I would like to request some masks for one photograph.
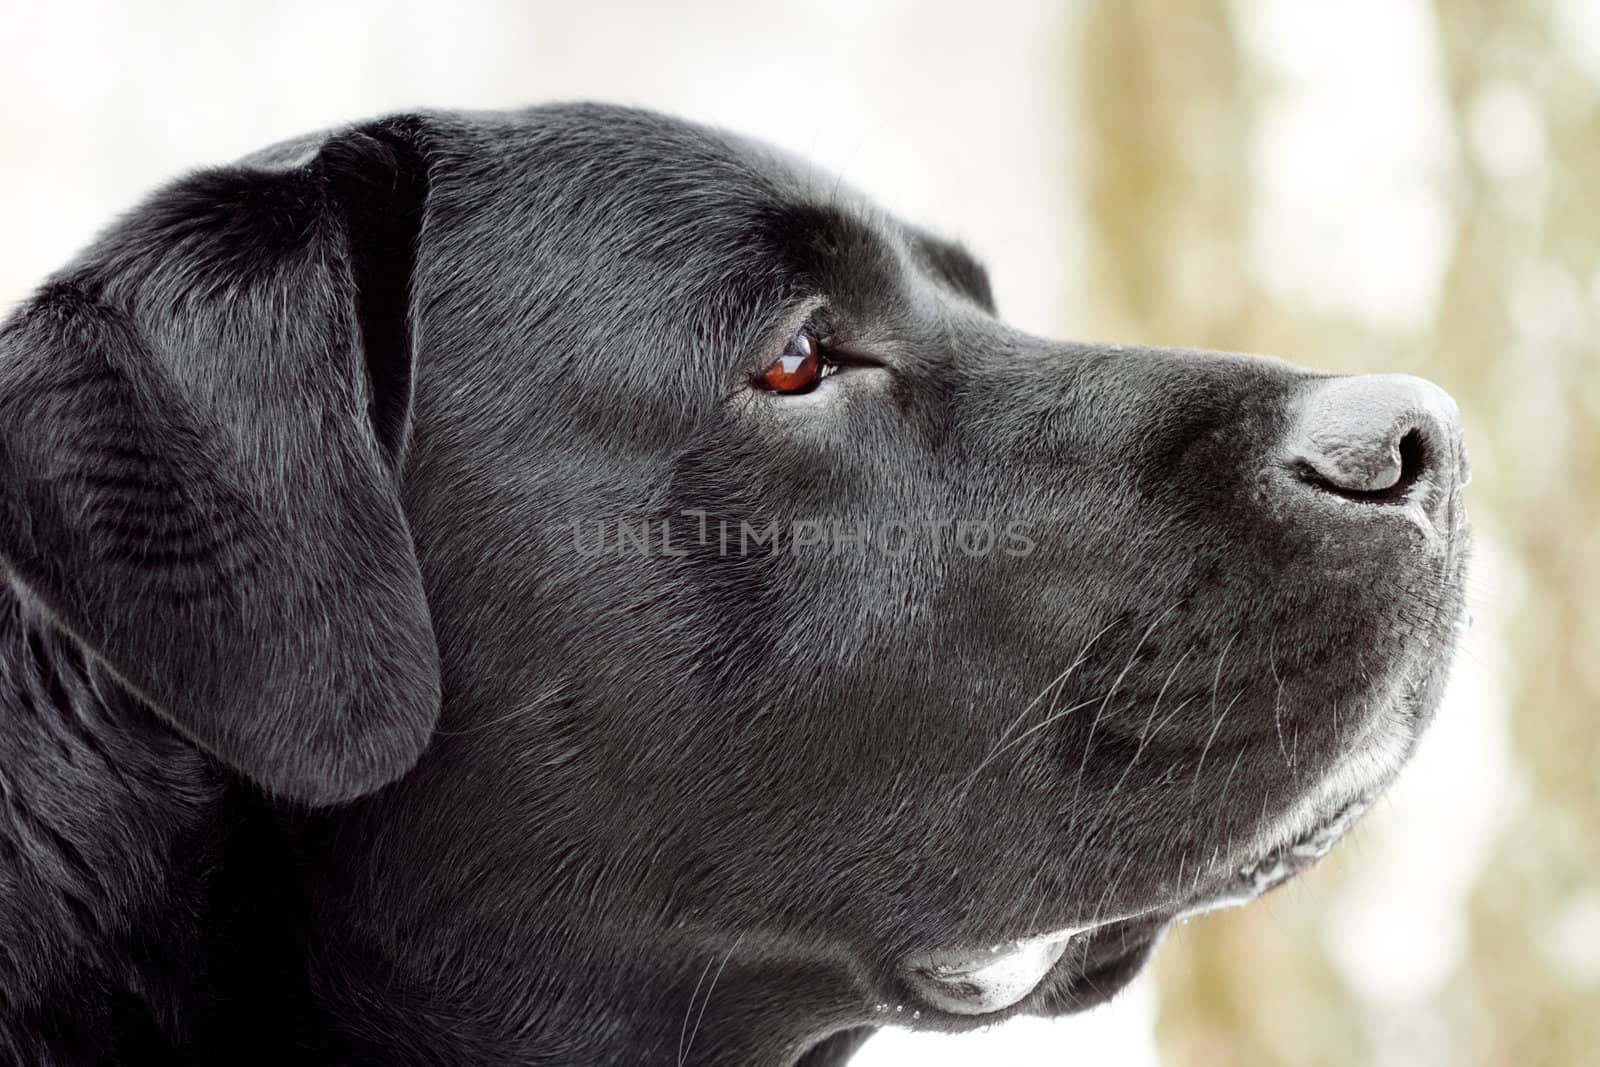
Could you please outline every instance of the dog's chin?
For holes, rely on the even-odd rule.
[[[1091,1009],[1109,1001],[1125,988],[1142,970],[1171,926],[1170,918],[1148,918],[1113,924],[1097,931],[1072,953],[1037,987],[1023,1009],[1028,1014],[1051,1016],[1069,1014]]]
[[[1156,907],[1090,924],[1045,930],[995,944],[943,947],[913,955],[901,964],[898,994],[913,1006],[898,1005],[901,1019],[910,1014],[923,1027],[953,1031],[988,1025],[1014,1015],[1056,1016],[1084,1011],[1109,1001],[1137,976],[1172,925],[1210,912],[1246,904],[1292,879],[1325,856],[1392,780],[1410,754],[1442,691],[1443,667],[1436,664],[1397,686],[1397,694],[1366,736],[1311,785],[1240,854]]]
[[[903,985],[915,1007],[914,1017],[929,1027],[953,1030],[992,1023],[1017,1014],[1054,1016],[1086,1010],[1111,999],[1140,972],[1171,923],[1171,914],[1151,914],[1111,922],[1087,929],[1067,929],[977,949],[954,949],[923,954],[909,961],[903,972]]]
[[[952,1030],[993,1023],[1016,1014],[1055,1016],[1088,1010],[1110,1000],[1138,975],[1172,925],[1209,912],[1243,905],[1286,882],[1322,858],[1370,804],[1370,794],[1347,798],[1311,829],[1266,850],[1186,898],[1149,911],[1088,926],[1059,929],[988,946],[941,949],[912,956],[901,969],[901,983],[916,1019],[929,1027]]]
[[[1243,866],[1205,895],[1165,908],[1088,927],[1057,930],[990,946],[938,950],[913,956],[902,969],[902,985],[917,1019],[942,1029],[962,1029],[970,1025],[985,1025],[1019,1014],[1054,1016],[1084,1011],[1109,1001],[1139,974],[1172,924],[1209,912],[1246,904],[1315,863],[1359,814],[1361,805],[1352,804],[1307,838],[1272,851]]]

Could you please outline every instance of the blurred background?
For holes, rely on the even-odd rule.
[[[886,1031],[867,1045],[858,1064],[1397,1065],[1600,1065],[1600,468],[1600,0],[1082,0],[1054,3],[814,2],[385,3],[1,2],[0,303],[8,307],[145,191],[169,176],[314,128],[408,106],[500,107],[582,96],[648,105],[750,132],[800,153],[904,215],[962,239],[990,263],[1002,312],[1020,326],[1060,337],[1271,352],[1332,371],[1411,371],[1439,381],[1462,402],[1476,479],[1468,492],[1478,543],[1472,598],[1476,621],[1439,722],[1397,790],[1325,864],[1255,906],[1189,924],[1167,941],[1150,973],[1111,1006],[1074,1020],[1018,1022],[959,1039]]]

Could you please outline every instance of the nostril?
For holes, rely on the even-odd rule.
[[[1426,436],[1421,430],[1413,428],[1402,436],[1397,448],[1400,463],[1400,473],[1396,485],[1386,492],[1402,494],[1425,475],[1432,462],[1431,448]]]
[[[1418,378],[1398,374],[1317,380],[1298,400],[1296,419],[1285,441],[1284,459],[1289,469],[1305,484],[1348,501],[1367,504],[1403,503],[1412,498],[1418,485],[1442,487],[1463,477],[1459,471],[1459,418],[1452,400],[1440,388]]]
[[[1390,461],[1384,464],[1385,472],[1393,472],[1392,484],[1380,484],[1386,477],[1351,477],[1350,472],[1341,470],[1331,476],[1309,461],[1302,458],[1297,464],[1297,473],[1311,485],[1328,492],[1354,501],[1379,504],[1403,502],[1411,489],[1425,474],[1431,462],[1431,449],[1423,432],[1415,427],[1403,434],[1393,447]]]

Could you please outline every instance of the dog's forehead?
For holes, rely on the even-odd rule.
[[[511,212],[527,197],[557,197],[553,209],[591,226],[626,223],[625,240],[634,247],[655,243],[663,256],[731,273],[768,269],[814,289],[863,284],[879,287],[883,276],[910,272],[930,277],[945,289],[992,311],[990,285],[983,265],[962,245],[892,215],[848,183],[842,175],[802,155],[732,131],[646,111],[604,104],[570,104],[538,107],[512,113],[480,113],[463,117],[474,127],[466,136],[501,181],[491,206]],[[474,195],[485,196],[480,182]]]
[[[931,277],[943,287],[993,312],[992,290],[986,267],[970,250],[958,242],[890,214],[835,173],[798,154],[736,134],[722,134],[729,138],[734,151],[756,166],[769,168],[778,192],[792,207],[806,206],[810,211],[794,211],[791,217],[791,236],[813,246],[826,243],[836,249],[860,246],[879,252],[884,244],[892,247],[915,270]]]

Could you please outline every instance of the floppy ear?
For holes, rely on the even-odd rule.
[[[413,354],[407,289],[429,187],[420,123],[403,118],[345,132],[307,147],[298,161],[280,157],[197,174],[156,195],[17,311],[0,332],[0,556],[14,580],[131,689],[206,750],[276,795],[319,804],[347,800],[375,789],[409,769],[428,742],[440,705],[438,654],[398,487],[409,418]]]

